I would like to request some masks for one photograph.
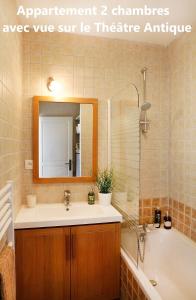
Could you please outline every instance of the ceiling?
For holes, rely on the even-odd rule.
[[[22,5],[25,7],[39,8],[47,7],[47,8],[56,6],[61,7],[71,7],[82,8],[94,6],[100,7],[102,5],[106,5],[110,8],[115,7],[120,4],[123,8],[144,7],[144,5],[151,7],[163,7],[161,8],[170,7],[170,16],[110,16],[112,15],[104,16],[62,16],[43,16],[36,19],[32,18],[27,19],[24,17],[20,17],[20,23],[32,25],[35,24],[52,24],[56,26],[60,24],[66,25],[69,24],[79,24],[81,21],[92,26],[94,22],[104,22],[107,24],[116,23],[120,22],[130,24],[138,24],[143,27],[147,21],[153,24],[159,24],[167,22],[170,24],[188,24],[193,25],[196,21],[195,10],[196,12],[196,0],[106,0],[102,1],[98,0],[44,0],[16,0],[18,5]],[[107,37],[111,38],[152,43],[167,46],[171,41],[175,39],[174,35],[170,33],[146,33],[142,32],[136,33],[98,33],[94,30],[88,35]],[[76,33],[81,33],[77,31]]]

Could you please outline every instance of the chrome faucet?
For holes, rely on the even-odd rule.
[[[141,232],[139,236],[140,243],[141,242],[145,242],[146,232]]]
[[[140,242],[145,242],[145,236],[146,238],[148,224],[143,224],[142,226],[142,230],[139,235]]]
[[[70,190],[65,190],[64,193],[64,203],[66,207],[66,210],[69,211],[70,201],[71,194]]]
[[[143,226],[143,230],[146,234],[147,232],[147,230],[148,224],[144,223]]]

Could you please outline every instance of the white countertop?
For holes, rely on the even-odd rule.
[[[49,204],[38,204],[33,208],[27,208],[26,206],[22,206],[17,215],[14,223],[15,229],[36,228],[45,227],[68,226],[74,225],[93,224],[102,223],[121,222],[122,218],[121,214],[112,206],[102,206],[97,204],[91,205],[86,204],[88,203],[77,202],[79,203],[72,203],[70,206],[70,210],[66,211],[65,205],[61,203]]]

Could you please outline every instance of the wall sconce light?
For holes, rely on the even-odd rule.
[[[47,81],[47,87],[50,92],[57,92],[59,88],[59,84],[56,80],[55,81],[53,77],[49,77]]]

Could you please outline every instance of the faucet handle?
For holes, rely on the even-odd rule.
[[[149,233],[151,231],[148,224],[146,223],[144,224],[143,225],[143,229],[145,233]]]
[[[143,229],[145,232],[148,226],[147,222],[146,224],[145,222],[143,225]]]

